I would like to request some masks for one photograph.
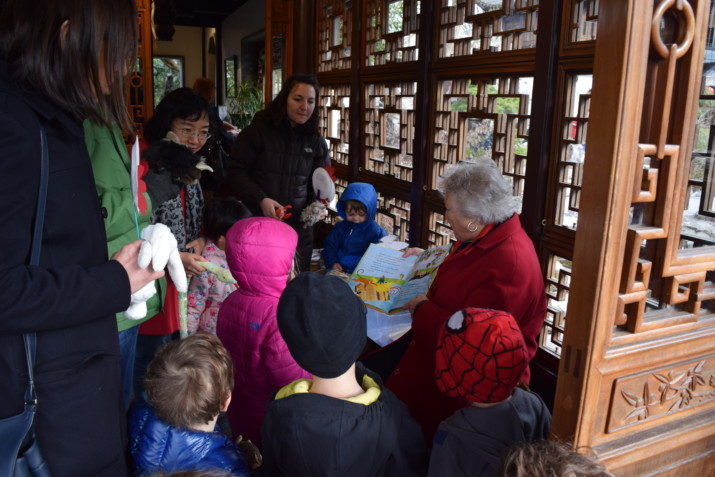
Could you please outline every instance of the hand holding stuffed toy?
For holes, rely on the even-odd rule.
[[[145,269],[151,262],[153,270],[158,271],[168,267],[169,273],[179,292],[187,292],[187,280],[178,250],[178,245],[176,239],[165,224],[154,224],[147,227],[141,232],[141,237],[144,241],[141,246],[138,257],[138,265]],[[131,295],[130,307],[124,312],[124,317],[135,320],[144,318],[147,312],[146,301],[157,292],[153,281]]]
[[[335,196],[334,176],[332,174],[332,168],[328,166],[325,168],[317,168],[312,175],[312,182],[316,200],[307,206],[301,213],[301,221],[304,222],[304,228],[312,226],[319,221],[324,219],[328,216],[327,206]]]

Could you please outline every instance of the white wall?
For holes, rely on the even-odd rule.
[[[171,42],[161,41],[155,41],[153,48],[154,56],[173,55],[183,56],[185,60],[185,69],[184,86],[191,87],[196,79],[202,77],[202,27],[175,26],[176,31]]]
[[[225,20],[222,25],[223,47],[224,58],[221,60],[223,65],[223,60],[227,57],[233,55],[237,55],[239,59],[238,64],[238,77],[241,77],[240,69],[241,39],[264,29],[265,9],[265,5],[264,0],[249,0]]]

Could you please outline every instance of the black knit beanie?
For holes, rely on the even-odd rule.
[[[289,283],[283,293],[278,304],[277,319],[280,332],[296,362],[304,369],[315,376],[323,378],[334,378],[344,373],[359,357],[366,343],[366,308],[361,299],[356,296],[345,282],[338,277],[306,272],[301,274]]]

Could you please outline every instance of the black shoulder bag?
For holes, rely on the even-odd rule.
[[[28,333],[23,335],[28,371],[28,382],[24,397],[24,411],[17,415],[0,420],[0,477],[50,477],[49,469],[40,452],[39,446],[35,436],[33,424],[37,406],[37,398],[34,382],[34,366],[36,351],[36,333]],[[41,157],[40,181],[31,249],[30,265],[39,265],[48,183],[49,166],[48,151],[45,130],[40,127]]]

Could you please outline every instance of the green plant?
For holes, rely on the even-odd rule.
[[[233,124],[240,129],[242,129],[249,125],[255,114],[263,108],[263,90],[257,82],[245,81],[238,84],[236,90],[236,96],[227,98],[227,103],[229,113]]]

